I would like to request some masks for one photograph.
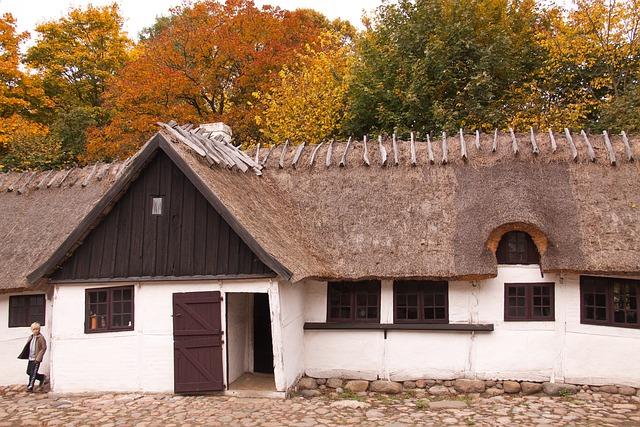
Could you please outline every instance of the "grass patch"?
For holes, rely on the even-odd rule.
[[[337,395],[338,399],[343,400],[351,400],[362,401],[364,396],[360,396],[353,392],[348,390],[346,390]]]
[[[415,402],[416,409],[423,410],[428,408],[429,407],[428,400],[424,399],[420,399]]]

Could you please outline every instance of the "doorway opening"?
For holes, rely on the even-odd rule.
[[[227,321],[227,371],[229,390],[275,391],[273,348],[270,311],[268,293],[226,293]]]

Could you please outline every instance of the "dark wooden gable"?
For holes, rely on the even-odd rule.
[[[86,237],[83,242],[52,276],[52,280],[74,280],[151,277],[274,275],[268,267],[262,263],[166,154],[159,149],[157,155],[149,163],[111,210]],[[153,197],[162,197],[162,215],[152,215]]]

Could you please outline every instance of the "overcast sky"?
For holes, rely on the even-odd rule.
[[[72,7],[83,6],[88,4],[99,5],[111,4],[115,0],[0,0],[0,13],[10,12],[17,20],[19,30],[31,31],[39,23],[58,18],[62,16]],[[379,4],[381,0],[255,0],[257,5],[268,4],[280,6],[285,9],[308,8],[316,9],[332,19],[338,17],[349,20],[356,26],[360,26],[360,19],[363,10],[372,10]],[[157,16],[168,14],[169,8],[182,3],[182,0],[116,0],[125,19],[125,29],[131,37],[136,38],[140,30],[152,24]]]

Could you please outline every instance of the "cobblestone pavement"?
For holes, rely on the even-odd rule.
[[[423,397],[418,393],[394,396],[378,395],[327,395],[310,398],[297,397],[286,400],[216,396],[181,396],[161,394],[113,394],[82,396],[56,396],[43,393],[28,393],[6,388],[0,390],[0,426],[29,425],[52,425],[76,426],[93,425],[116,426],[227,425],[250,426],[303,426],[364,425],[379,426],[430,425],[490,426],[519,424],[528,426],[557,425],[640,425],[640,397],[613,395],[583,392],[573,396],[559,397],[537,396],[508,396],[486,397],[470,396],[440,400]]]

